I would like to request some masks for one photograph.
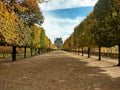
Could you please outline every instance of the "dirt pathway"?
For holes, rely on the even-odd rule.
[[[97,63],[99,62],[94,59],[89,60],[85,57],[75,56],[75,55],[60,51],[55,51],[47,54],[36,56],[22,60],[18,60],[17,62],[9,62],[1,63],[0,66],[0,90],[120,90],[120,73],[120,68],[113,67],[114,64],[102,62],[100,62],[100,64]],[[117,76],[115,77],[113,74],[113,78],[111,73],[113,73],[116,72]],[[109,72],[109,68],[115,70],[113,72]],[[99,66],[99,65],[108,65],[109,66],[103,67]],[[115,71],[117,68],[119,71]],[[90,63],[93,62],[93,64]]]

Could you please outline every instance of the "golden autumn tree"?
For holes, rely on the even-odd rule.
[[[0,21],[0,44],[3,45],[8,45],[13,46],[13,61],[16,60],[16,54],[15,56],[17,46],[22,47],[36,47],[40,46],[40,43],[38,46],[38,42],[36,41],[40,41],[40,35],[38,34],[39,30],[38,29],[38,32],[34,26],[35,22],[36,23],[40,25],[43,23],[44,17],[43,17],[38,5],[38,3],[41,3],[45,0],[39,0],[39,2],[36,0],[1,0],[0,3]],[[37,42],[34,42],[35,41]]]
[[[19,34],[17,30],[17,27],[18,23],[16,22],[17,16],[13,10],[9,11],[7,9],[3,2],[0,2],[0,7],[1,5],[0,9],[1,13],[0,11],[0,44],[7,45],[5,44],[9,45],[13,45],[17,43],[18,42],[17,38],[18,40]]]

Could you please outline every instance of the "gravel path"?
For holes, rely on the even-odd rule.
[[[74,55],[74,54],[69,53],[61,51],[56,51],[41,55],[40,55],[29,58],[23,60],[19,60],[15,62],[10,62],[0,63],[0,90],[120,90],[120,68],[118,67],[114,67],[114,65],[116,64],[116,60],[115,62],[110,62],[106,60],[105,59],[100,62],[95,58],[93,57],[89,59],[85,56],[83,57]]]

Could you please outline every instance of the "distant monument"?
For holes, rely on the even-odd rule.
[[[59,50],[60,50],[63,43],[63,42],[62,38],[57,38],[54,40],[54,44],[58,49]]]

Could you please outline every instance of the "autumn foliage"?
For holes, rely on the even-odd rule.
[[[11,1],[5,0],[0,0],[0,45],[7,46],[25,47],[33,48],[38,49],[44,47],[44,49],[53,48],[52,46],[50,48],[50,45],[53,45],[52,43],[46,35],[44,30],[39,26],[43,23],[44,19],[44,18],[40,9],[38,6],[38,4],[37,0],[21,0],[21,2],[18,2],[18,0],[9,0]],[[6,52],[7,51],[5,50],[10,51],[10,49],[4,48],[4,49],[0,51]],[[41,40],[41,36],[44,36],[45,39],[43,40]],[[42,1],[44,0],[39,0],[40,3],[44,2]],[[43,32],[45,33],[42,33]]]
[[[98,0],[98,1],[93,10],[81,23],[74,28],[74,31],[71,35],[65,42],[63,46],[63,49],[69,49],[67,48],[71,45],[73,46],[70,48],[69,48],[70,50],[74,50],[84,49],[88,48],[88,53],[92,47],[93,48],[99,47],[99,53],[100,55],[100,51],[101,47],[112,47],[116,45],[118,45],[119,49],[118,48],[119,54],[119,61],[118,65],[120,66],[120,0]],[[74,39],[73,40],[73,41],[70,40]],[[72,42],[74,44],[71,44]]]

